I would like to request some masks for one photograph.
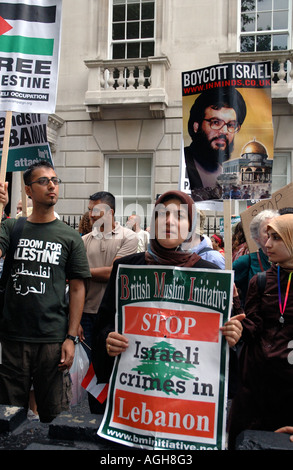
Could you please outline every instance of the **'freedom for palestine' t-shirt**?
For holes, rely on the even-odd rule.
[[[0,338],[26,342],[63,342],[67,333],[68,321],[68,314],[65,296],[66,280],[77,279],[83,279],[91,277],[84,245],[80,236],[76,231],[60,220],[56,219],[52,222],[41,224],[26,221],[16,250],[10,276],[6,287],[4,308],[2,314],[0,311]],[[8,219],[1,224],[0,241],[0,248],[4,256],[8,249],[10,241],[10,235],[16,219]]]

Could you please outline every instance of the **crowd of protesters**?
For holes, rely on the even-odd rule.
[[[42,422],[50,422],[62,411],[70,408],[71,396],[70,370],[74,359],[75,345],[80,341],[85,342],[88,358],[93,364],[97,379],[101,383],[108,381],[112,370],[114,358],[128,348],[128,338],[115,331],[115,280],[119,264],[140,265],[168,265],[209,269],[225,269],[225,254],[223,237],[215,232],[210,239],[203,233],[204,214],[197,210],[194,201],[182,191],[172,191],[162,194],[155,204],[149,231],[143,230],[138,215],[130,214],[125,228],[115,220],[115,196],[105,191],[98,192],[89,197],[88,210],[81,219],[78,231],[59,220],[54,209],[58,199],[60,180],[51,164],[42,161],[31,166],[23,175],[25,191],[32,205],[27,217],[8,218],[1,223],[0,238],[0,257],[5,259],[2,277],[3,302],[0,318],[1,361],[0,366],[0,404],[29,408],[32,389],[35,402],[34,412]],[[264,211],[253,218],[250,227],[251,237],[257,245],[257,251],[250,254],[241,222],[235,228],[232,241],[235,282],[233,292],[233,314],[221,330],[231,349],[237,356],[237,383],[228,420],[229,448],[234,449],[236,436],[245,428],[292,433],[293,415],[290,398],[293,391],[293,378],[291,353],[293,333],[293,297],[291,283],[293,268],[293,214],[274,211]],[[8,201],[7,183],[0,185],[0,203],[4,208]],[[91,413],[103,413],[103,408],[89,395]]]

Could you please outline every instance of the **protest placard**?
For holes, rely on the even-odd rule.
[[[62,0],[40,0],[36,2],[32,0],[8,0],[0,3],[0,111],[6,112],[1,160],[0,183],[4,183],[7,169],[9,148],[11,137],[12,112],[50,114],[55,112],[58,76],[59,54],[61,30],[61,14]],[[0,203],[0,213],[2,214],[4,204]]]
[[[23,171],[32,164],[40,160],[46,160],[52,163],[52,159],[50,147],[47,140],[47,126],[48,116],[44,114],[18,113],[12,113],[11,127],[10,131],[9,148],[9,158],[8,158],[6,171],[12,172],[17,171]],[[6,113],[0,113],[0,158],[2,158],[2,151],[5,131],[6,119]]]
[[[181,169],[182,181],[182,190],[189,188],[194,201],[213,199],[238,199],[259,198],[266,193],[270,198],[271,188],[273,153],[273,136],[270,62],[242,63],[219,64],[201,69],[182,72],[183,131],[184,151],[183,169]]]
[[[283,209],[287,207],[292,208],[293,206],[292,202],[293,200],[293,182],[288,184],[279,190],[275,191],[269,199],[264,199],[257,202],[244,211],[240,214],[247,243],[249,249],[251,253],[257,251],[258,247],[250,235],[250,224],[254,216],[263,211],[264,210],[276,210]]]
[[[55,106],[57,87],[61,15],[61,0],[41,0],[37,2],[29,0],[18,1],[14,0],[0,1],[0,68],[1,72],[0,111],[8,111],[49,114],[55,112]]]
[[[227,320],[230,313],[232,297],[233,273],[229,271],[169,267],[132,266],[120,265],[117,277],[117,331],[127,336],[130,346],[116,359],[109,386],[106,410],[98,434],[103,437],[129,446],[149,449],[172,450],[223,449],[225,444],[227,380],[227,344],[219,329]]]

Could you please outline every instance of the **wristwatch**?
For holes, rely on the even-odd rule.
[[[75,345],[76,344],[79,342],[79,338],[78,336],[74,336],[67,334],[66,337],[66,339],[69,339],[73,341]]]

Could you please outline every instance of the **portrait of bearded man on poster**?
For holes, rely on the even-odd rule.
[[[190,184],[191,196],[196,201],[222,198],[222,188],[217,179],[223,172],[222,163],[230,159],[234,146],[234,142],[235,136],[240,130],[246,116],[247,110],[245,102],[239,91],[233,87],[206,90],[198,96],[190,110],[188,125],[188,132],[192,140],[191,144],[184,148],[186,170]]]

